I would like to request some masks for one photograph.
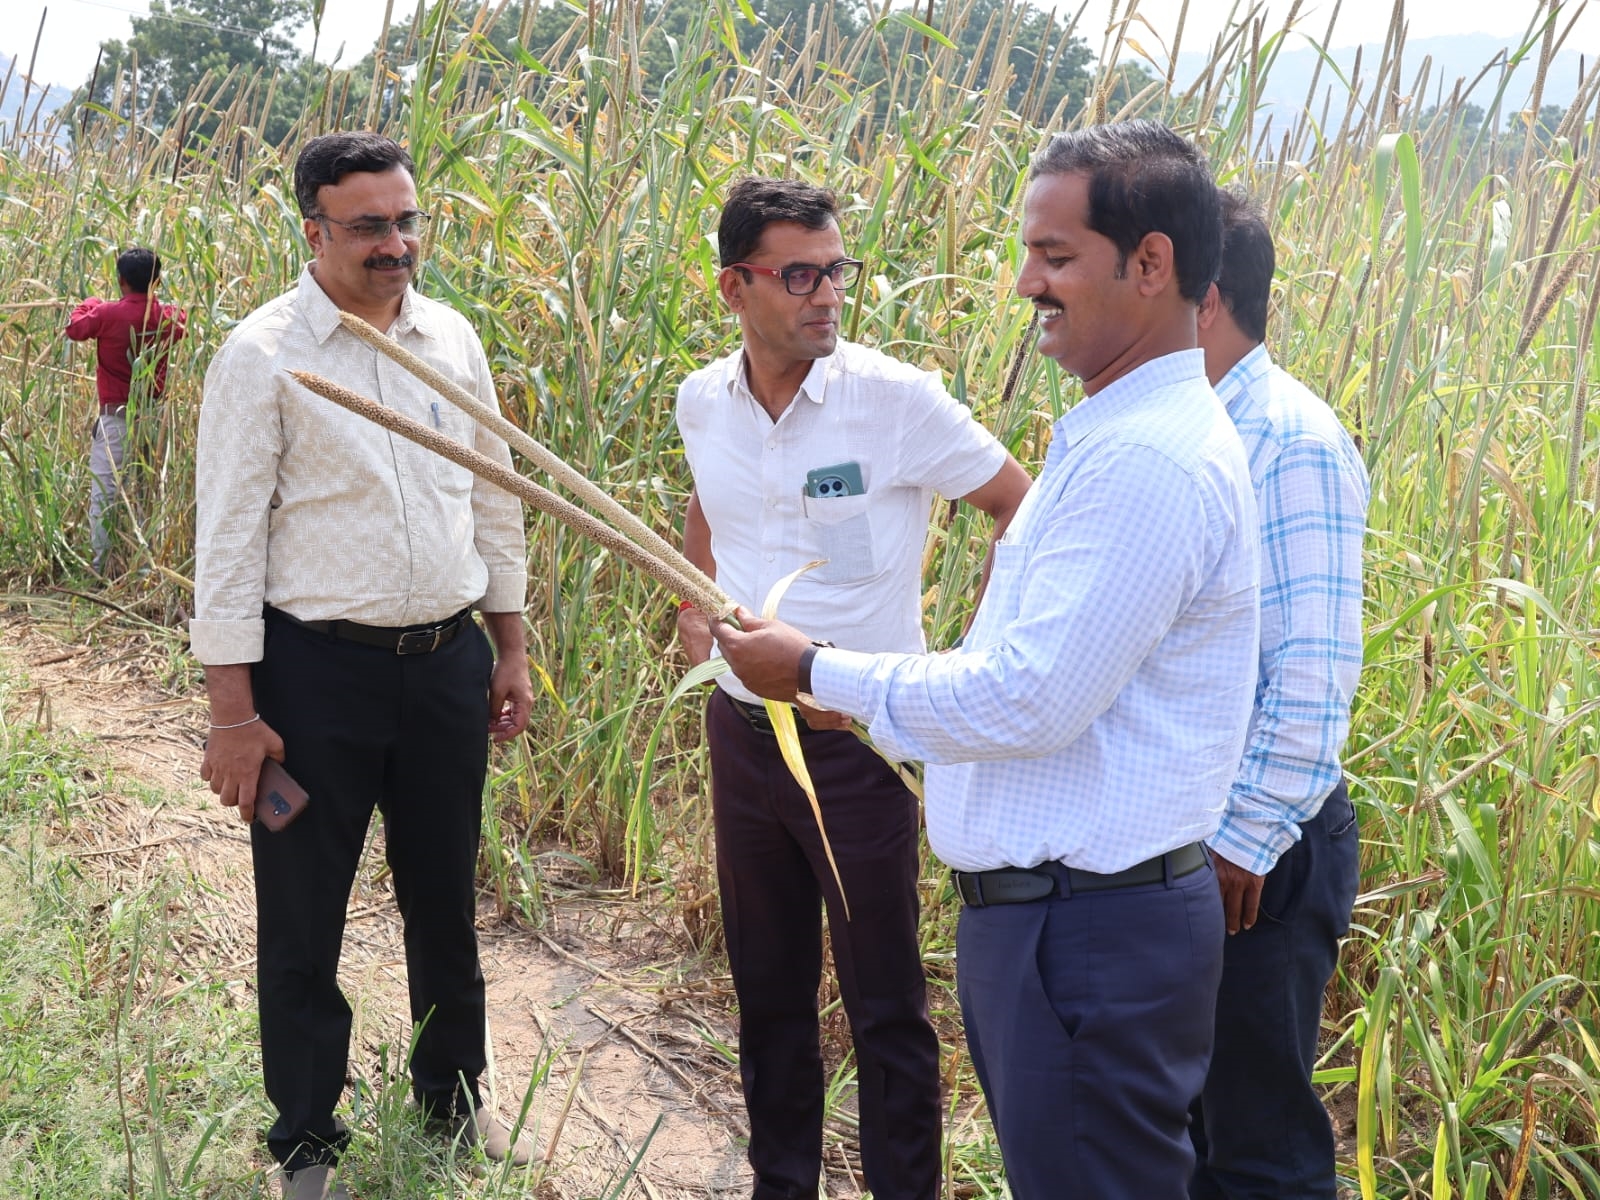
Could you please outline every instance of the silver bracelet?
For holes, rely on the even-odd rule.
[[[212,730],[230,730],[240,728],[261,720],[260,714],[257,713],[247,720],[239,723],[218,725],[213,723],[208,727]]]

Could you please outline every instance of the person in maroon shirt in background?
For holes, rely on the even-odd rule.
[[[151,249],[136,247],[123,250],[116,263],[122,298],[113,302],[90,296],[73,309],[65,335],[76,342],[96,338],[99,412],[93,430],[90,457],[92,481],[89,513],[94,569],[102,571],[110,539],[106,511],[120,493],[127,438],[127,409],[131,395],[137,395],[136,412],[142,402],[158,399],[164,391],[168,348],[186,334],[186,312],[155,299],[152,293],[161,273],[160,259]]]

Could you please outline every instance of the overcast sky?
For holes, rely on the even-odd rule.
[[[36,82],[76,86],[89,77],[100,40],[130,36],[132,16],[148,12],[148,0],[0,0],[0,51],[15,55],[26,68],[43,20],[35,73]],[[1404,0],[1411,38],[1481,31],[1510,38],[1524,31],[1543,0]],[[328,62],[344,44],[343,63],[354,63],[371,48],[381,29],[386,0],[327,0],[318,57]],[[1394,0],[1342,0],[1333,44],[1348,45],[1384,39]],[[1159,62],[1166,58],[1159,45],[1170,44],[1183,0],[1137,0],[1137,16],[1130,26],[1130,36]],[[1182,46],[1193,51],[1206,48],[1226,23],[1230,0],[1191,0]],[[1055,0],[1064,14],[1085,9],[1077,30],[1097,52],[1113,9],[1125,16],[1131,0]],[[1600,0],[1565,0],[1562,13],[1578,15],[1578,25],[1564,46],[1594,57],[1600,53]],[[1303,0],[1297,29],[1320,39],[1333,9],[1333,0]],[[1258,4],[1280,22],[1291,6],[1290,0],[1237,0],[1239,14]],[[416,0],[394,0],[396,23],[413,12]],[[303,35],[304,49],[310,50],[310,29]],[[938,7],[955,0],[935,0]]]

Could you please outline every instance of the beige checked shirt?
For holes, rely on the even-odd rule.
[[[506,443],[338,324],[338,311],[307,267],[295,288],[253,312],[235,329],[213,360],[205,378],[197,451],[196,614],[190,625],[192,650],[203,665],[247,664],[263,657],[263,602],[303,620],[343,619],[390,628],[438,620],[471,604],[489,612],[520,611],[526,588],[525,543],[520,502],[465,469],[310,392],[285,373],[291,368],[315,372],[428,425],[509,466]],[[478,339],[465,319],[445,306],[408,290],[390,336],[488,404],[496,403],[490,371]]]

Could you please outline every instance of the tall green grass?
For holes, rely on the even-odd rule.
[[[1187,89],[1154,87],[1115,107],[1109,80],[1085,111],[1053,115],[1051,127],[1134,114],[1170,119],[1205,144],[1220,175],[1268,198],[1279,236],[1281,274],[1270,340],[1282,363],[1329,399],[1361,441],[1374,483],[1368,545],[1367,658],[1347,759],[1365,836],[1363,901],[1329,1006],[1325,1080],[1359,1111],[1355,1154],[1342,1167],[1364,1196],[1600,1196],[1600,1071],[1592,988],[1600,973],[1600,750],[1596,538],[1600,456],[1589,402],[1600,301],[1593,119],[1600,84],[1590,75],[1556,131],[1508,112],[1505,63],[1469,86],[1436,79],[1393,32],[1380,57],[1345,77],[1328,61],[1300,114],[1267,113],[1254,101],[1289,35],[1253,21],[1216,42],[1209,68]],[[389,79],[384,128],[409,142],[434,221],[421,286],[463,310],[483,333],[508,413],[664,531],[678,527],[688,482],[669,414],[677,380],[735,343],[737,328],[717,304],[710,233],[724,186],[746,171],[795,173],[836,187],[845,199],[847,245],[870,264],[844,318],[851,335],[938,370],[1026,464],[1041,461],[1048,424],[1077,397],[1073,384],[1026,354],[1027,309],[1012,298],[1022,174],[1044,131],[1004,108],[1003,89],[887,13],[855,44],[838,40],[823,6],[799,55],[741,54],[735,34],[746,10],[721,0],[667,49],[676,67],[654,99],[641,93],[637,64],[664,39],[641,4],[615,0],[575,10],[571,35],[546,61],[498,58],[477,38],[454,39],[437,8],[411,38],[421,70]],[[142,540],[125,545],[123,575],[95,586],[112,603],[159,622],[190,605],[193,434],[203,366],[236,319],[292,283],[304,255],[286,178],[297,145],[262,146],[247,93],[205,153],[139,123],[104,122],[74,157],[52,151],[53,130],[18,131],[0,152],[0,566],[13,588],[84,587],[88,357],[60,339],[67,301],[110,282],[114,246],[144,240],[164,254],[167,293],[192,313],[166,400],[152,413],[161,456],[144,482]],[[551,522],[531,524],[529,626],[539,698],[532,732],[500,760],[489,873],[507,912],[542,914],[541,849],[556,837],[600,874],[634,877],[697,946],[715,945],[703,765],[693,713],[671,720],[646,778],[640,752],[678,672],[669,599]],[[967,609],[984,530],[965,513],[940,513],[928,543],[927,618],[935,641],[958,629]],[[951,1183],[993,1195],[998,1172],[970,1113],[971,1079],[957,1071]],[[1542,6],[1509,65],[1542,81],[1572,13]],[[925,941],[939,984],[948,984],[953,914],[930,861]],[[364,122],[336,75],[295,137]],[[868,54],[891,64],[885,121],[850,73]],[[913,96],[892,67],[910,53],[929,55],[933,81]],[[961,0],[937,7],[934,25],[964,19]],[[1490,112],[1476,131],[1460,121],[1468,102]]]

